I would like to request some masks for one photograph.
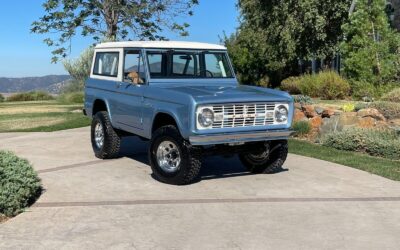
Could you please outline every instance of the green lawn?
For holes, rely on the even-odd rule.
[[[90,119],[86,117],[82,114],[82,104],[62,104],[55,101],[39,101],[37,102],[8,102],[0,103],[0,132],[47,132],[82,127],[90,125]]]
[[[339,150],[322,146],[299,140],[291,139],[289,142],[289,149],[290,153],[311,157],[336,163],[351,167],[369,172],[378,175],[388,178],[393,180],[400,181],[400,161],[394,161],[387,159],[372,157],[365,154],[358,153]]]

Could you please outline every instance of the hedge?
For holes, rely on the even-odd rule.
[[[360,152],[367,153],[372,156],[376,156],[386,158],[393,160],[400,160],[400,136],[393,131],[387,131],[364,129],[357,129],[349,129],[329,134],[322,138],[322,143],[323,145],[341,150]]]
[[[0,213],[10,217],[10,216],[14,216],[23,211],[23,209],[27,207],[35,201],[41,192],[41,184],[36,172],[27,160],[22,159],[10,152],[4,151],[0,151]]]

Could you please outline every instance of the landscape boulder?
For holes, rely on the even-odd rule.
[[[386,121],[386,118],[376,109],[372,108],[368,108],[366,109],[362,109],[357,112],[357,115],[362,118],[369,117],[373,118],[379,121]]]
[[[339,122],[340,126],[353,126],[357,124],[359,120],[359,117],[357,116],[357,112],[345,112],[340,115]]]
[[[319,129],[321,126],[323,122],[323,120],[320,116],[316,116],[314,117],[309,120],[312,128],[314,130],[319,130]]]
[[[321,115],[323,119],[324,118],[329,118],[335,115],[335,110],[328,108],[326,109],[324,109]]]
[[[358,127],[363,128],[372,128],[376,126],[376,120],[374,118],[370,117],[362,117],[364,118],[360,118],[357,124]]]
[[[318,106],[314,108],[315,112],[319,115],[322,115],[323,111],[324,113],[324,108],[320,107],[319,108]]]
[[[400,119],[392,119],[394,120],[390,120],[390,125],[394,127],[400,127]]]
[[[303,105],[302,108],[303,113],[304,111],[305,116],[309,118],[313,118],[313,117],[317,116],[317,113],[316,113],[313,105]]]
[[[294,121],[296,122],[301,121],[305,121],[309,119],[305,116],[305,115],[301,110],[295,109],[294,117]]]

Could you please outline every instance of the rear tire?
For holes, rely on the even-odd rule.
[[[155,131],[150,142],[149,153],[149,161],[153,172],[153,176],[158,180],[164,183],[175,185],[183,185],[191,183],[199,174],[201,166],[201,150],[192,146],[188,141],[184,140],[175,126],[169,125],[160,128]]]
[[[95,114],[92,121],[91,128],[91,137],[92,147],[96,157],[102,159],[110,159],[118,157],[120,149],[121,139],[117,132],[114,129],[110,121],[108,112],[104,111],[100,111]]]
[[[239,154],[239,159],[249,172],[256,174],[262,174],[260,173],[268,174],[280,172],[285,161],[286,161],[288,153],[288,144],[287,140],[283,140],[279,141],[275,141],[267,142],[262,145],[260,145],[260,149],[253,152],[248,153],[243,153]]]

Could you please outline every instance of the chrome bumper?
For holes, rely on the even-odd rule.
[[[190,136],[189,140],[192,145],[210,145],[219,144],[236,143],[251,142],[258,141],[281,140],[288,139],[289,136],[295,132],[291,130],[273,130],[271,131],[254,132],[240,133],[235,133],[213,134]]]

